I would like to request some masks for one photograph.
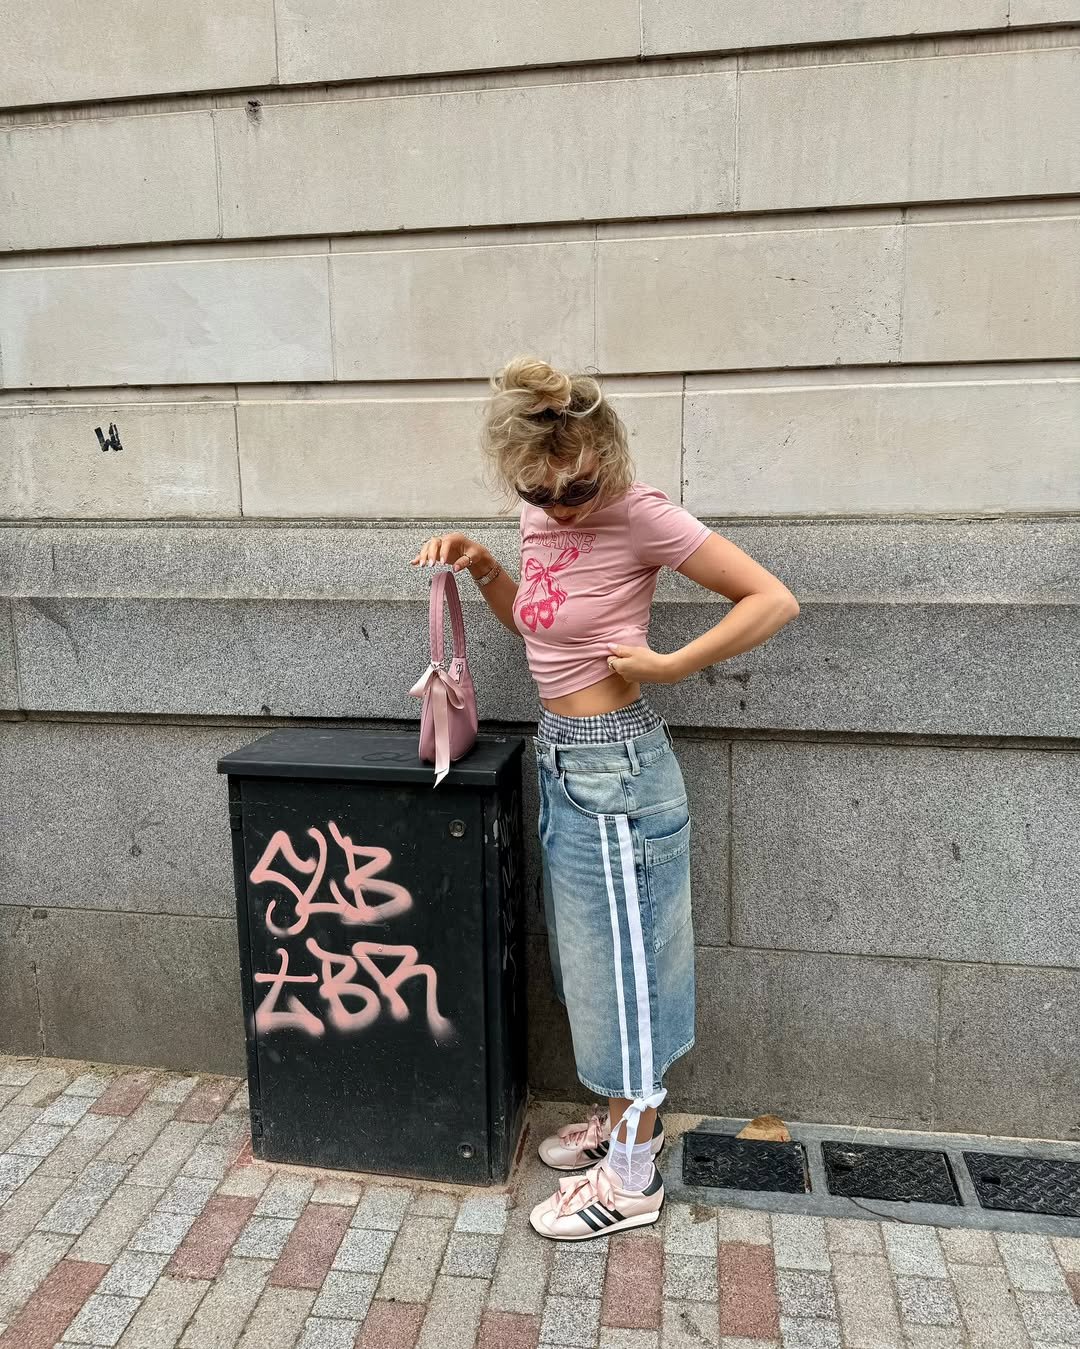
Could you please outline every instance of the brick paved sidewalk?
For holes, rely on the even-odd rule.
[[[271,1166],[251,1159],[244,1088],[237,1080],[0,1058],[0,1349],[43,1349],[54,1344],[153,1349],[241,1346],[245,1349],[406,1349],[533,1349],[538,1345],[607,1349],[878,1349],[955,1346],[977,1349],[1043,1349],[1080,1344],[1080,1240],[694,1208],[669,1201],[656,1228],[568,1246],[545,1242],[527,1227],[529,1206],[552,1191],[557,1178],[536,1160],[532,1140],[572,1116],[572,1109],[541,1105],[534,1112],[525,1160],[507,1191],[479,1191]]]

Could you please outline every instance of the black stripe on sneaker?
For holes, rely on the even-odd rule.
[[[652,1195],[662,1188],[663,1184],[662,1178],[658,1169],[654,1165],[654,1173],[650,1182],[643,1192],[646,1195]]]
[[[585,1208],[578,1211],[578,1215],[591,1228],[595,1231],[600,1232],[608,1225],[604,1222],[598,1221],[596,1217],[591,1215],[596,1211],[589,1208]]]
[[[592,1204],[588,1210],[592,1215],[601,1220],[603,1226],[610,1226],[616,1221],[611,1212],[597,1204]]]
[[[610,1211],[615,1221],[620,1222],[625,1221],[625,1217],[616,1209],[609,1210]]]

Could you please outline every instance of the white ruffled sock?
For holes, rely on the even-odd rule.
[[[623,1188],[629,1191],[641,1191],[647,1186],[652,1176],[653,1166],[650,1141],[635,1144],[628,1154],[625,1144],[613,1141],[608,1156],[608,1164],[619,1178]]]

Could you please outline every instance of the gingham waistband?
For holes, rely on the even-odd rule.
[[[620,742],[648,733],[662,724],[662,719],[642,697],[634,703],[615,711],[584,717],[569,717],[543,709],[538,725],[538,738],[550,744],[563,745],[573,744],[596,745]]]

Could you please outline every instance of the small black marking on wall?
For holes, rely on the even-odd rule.
[[[110,450],[118,451],[123,448],[119,437],[118,429],[115,423],[110,422],[108,430],[108,437],[103,435],[101,427],[94,427],[100,447],[103,452]]]

